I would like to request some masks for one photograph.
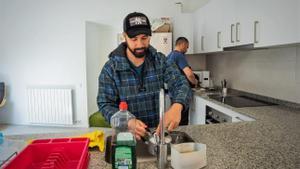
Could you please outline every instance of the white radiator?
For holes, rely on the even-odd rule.
[[[27,88],[28,104],[28,119],[30,123],[37,124],[61,125],[69,125],[73,124],[73,120],[72,97],[72,89],[58,88]]]

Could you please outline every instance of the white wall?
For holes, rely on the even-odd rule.
[[[191,66],[192,70],[197,71],[201,70],[205,70],[207,69],[206,64],[206,55],[202,54],[189,54],[191,55],[186,55],[187,63],[188,61],[189,66]]]
[[[0,37],[3,37],[3,22],[2,22],[4,19],[4,14],[3,5],[4,7],[3,2],[3,0],[0,0]],[[0,59],[3,54],[2,51],[3,53],[3,49],[2,45],[0,45]],[[3,40],[3,38],[0,38],[0,44],[4,43],[2,42]],[[1,80],[1,71],[0,73],[0,82]],[[1,64],[1,59],[0,61],[0,66]]]
[[[222,54],[213,54],[207,56],[207,66],[214,80],[214,85],[218,84],[220,87],[220,81],[225,78],[228,82],[230,88],[236,89],[249,92],[276,98],[293,102],[300,103],[300,46],[296,47],[288,47],[272,49],[250,51],[238,52],[230,52]]]
[[[102,0],[79,0],[75,1],[69,0],[0,0],[0,4],[2,7],[0,14],[1,23],[0,34],[0,79],[8,84],[8,103],[6,107],[0,110],[0,122],[18,124],[27,124],[26,113],[27,109],[26,104],[26,87],[32,85],[39,85],[72,86],[75,92],[75,119],[78,123],[75,126],[87,126],[88,105],[87,100],[87,85],[86,40],[86,21],[89,21],[111,26],[116,30],[115,33],[122,32],[122,21],[126,14],[135,11],[142,11],[151,18],[155,18],[164,16],[172,18],[173,22],[175,39],[179,36],[185,36],[192,40],[192,24],[190,14],[181,14],[175,4],[175,0],[154,0],[150,1],[146,0],[112,0],[108,1]],[[108,56],[101,56],[102,60]]]
[[[75,92],[75,120],[79,120],[78,126],[86,126],[87,122],[86,109],[87,109],[86,100],[85,60],[85,28],[82,22],[76,18],[80,18],[76,12],[76,7],[64,3],[60,3],[49,1],[11,1],[5,0],[4,3],[3,29],[2,42],[3,52],[1,56],[1,67],[0,65],[1,78],[8,84],[8,100],[7,107],[1,113],[1,121],[6,123],[23,124],[27,123],[26,113],[27,113],[26,87],[32,85],[45,86],[72,86]],[[65,7],[69,7],[68,11]]]
[[[117,44],[117,38],[111,38],[115,36],[114,31],[111,26],[104,25],[91,22],[86,22],[86,46],[87,68],[87,75],[88,109],[88,113],[89,115],[99,110],[97,104],[96,99],[98,92],[98,81],[99,73],[107,60],[108,60],[108,55],[115,47],[116,42]]]
[[[298,32],[298,41],[300,41],[300,10],[296,11],[298,12],[298,18],[297,16],[298,20],[299,21],[296,21],[298,25],[297,24]],[[298,9],[300,9],[300,1],[298,0]]]

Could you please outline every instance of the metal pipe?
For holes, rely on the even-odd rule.
[[[164,89],[160,89],[159,98],[159,103],[160,110],[159,108],[160,122],[160,138],[159,145],[157,145],[158,151],[157,155],[158,163],[158,169],[165,169],[167,166],[167,144],[165,143],[165,139],[164,135],[165,131],[164,121],[165,101],[165,96]]]
[[[160,127],[160,143],[164,144],[165,143],[164,134],[165,130],[164,132],[165,129],[164,124],[164,108],[165,96],[164,89],[160,89],[159,98],[159,103],[160,101],[159,107],[160,107],[159,111],[160,121],[161,126]]]

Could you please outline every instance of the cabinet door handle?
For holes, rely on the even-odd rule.
[[[217,32],[217,48],[221,48],[220,40],[221,32]]]
[[[258,37],[258,33],[256,32],[258,32],[257,28],[258,30],[259,21],[255,21],[254,24],[254,43],[259,43]]]
[[[204,36],[201,36],[201,50],[204,51]]]
[[[240,32],[240,24],[238,21],[236,24],[236,41],[239,42],[240,42],[240,36],[239,38]]]
[[[233,38],[234,32],[233,34],[234,28],[234,24],[231,24],[231,43],[234,43],[234,36]]]

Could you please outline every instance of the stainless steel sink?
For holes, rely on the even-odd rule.
[[[156,161],[156,156],[153,155],[148,152],[148,145],[143,142],[144,141],[139,140],[138,142],[137,140],[136,152],[137,158],[137,162],[143,162],[152,161]],[[169,132],[172,139],[171,144],[177,144],[181,143],[194,142],[194,140],[188,135],[184,132],[176,131]],[[109,136],[106,138],[105,157],[105,161],[109,163],[111,163],[111,136]],[[171,150],[171,148],[169,144],[168,146],[168,158],[170,158]]]

